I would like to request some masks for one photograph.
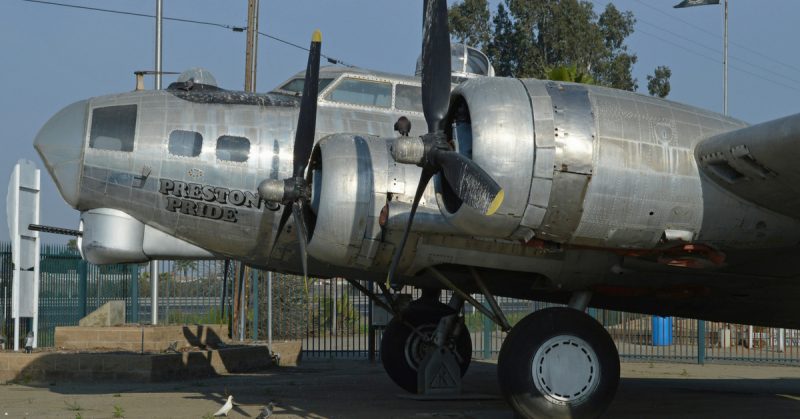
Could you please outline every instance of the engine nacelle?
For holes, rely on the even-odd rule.
[[[313,178],[312,208],[316,214],[316,220],[311,230],[307,251],[317,259],[336,265],[360,264],[367,267],[379,247],[380,231],[379,220],[381,208],[386,204],[386,185],[389,157],[386,140],[366,135],[335,134],[320,140],[312,158],[311,170]],[[383,193],[376,196],[376,191]]]
[[[81,213],[81,229],[83,233],[79,240],[79,246],[82,256],[91,263],[98,264],[132,263],[143,262],[153,259],[198,259],[215,257],[212,253],[185,241],[178,239],[152,227],[146,225],[122,211],[108,208],[99,208],[86,211]]]
[[[520,80],[507,78],[479,78],[467,81],[458,86],[452,93],[449,120],[456,150],[474,160],[504,188],[505,198],[501,206],[493,216],[487,217],[465,205],[451,192],[446,182],[436,181],[437,200],[442,213],[449,223],[461,230],[477,236],[504,238],[514,237],[529,239],[532,235],[531,228],[523,225],[523,217],[529,204],[531,181],[535,170],[552,173],[552,152],[538,154],[534,138],[534,123],[531,110],[531,98]]]

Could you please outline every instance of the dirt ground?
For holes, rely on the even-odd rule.
[[[278,403],[273,416],[280,418],[498,418],[509,419],[513,417],[498,394],[494,364],[474,362],[464,380],[465,393],[488,395],[494,399],[447,401],[415,401],[400,397],[402,393],[385,375],[381,366],[363,361],[306,361],[298,368],[274,369],[263,373],[235,375],[194,381],[153,384],[97,383],[74,384],[57,382],[39,386],[15,384],[0,386],[0,416],[12,418],[207,418],[219,408],[229,393],[238,404],[229,417],[256,417],[261,406],[272,400]],[[623,363],[623,377],[615,400],[605,418],[800,418],[800,368],[786,367],[675,364]]]

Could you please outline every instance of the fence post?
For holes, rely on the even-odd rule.
[[[272,302],[272,291],[273,277],[272,271],[268,271],[267,274],[267,335],[268,347],[271,354],[273,350],[272,337],[273,328],[272,309],[273,311]]]
[[[368,358],[370,362],[374,362],[376,353],[376,340],[374,324],[373,319],[373,305],[372,301],[368,299],[368,340],[367,344],[368,348]],[[367,286],[368,291],[371,293],[373,292],[373,281],[368,281]]]
[[[131,308],[130,313],[131,323],[139,323],[139,274],[139,264],[129,264],[130,274],[130,300]]]
[[[78,268],[78,313],[81,319],[87,315],[87,294],[88,272],[88,263],[83,259],[79,261]]]
[[[494,327],[493,322],[486,316],[482,314],[483,322],[483,359],[490,359],[492,355],[492,335]],[[484,297],[484,304],[487,308],[491,309],[488,303]]]
[[[697,363],[701,365],[705,364],[705,351],[706,347],[705,342],[705,324],[704,320],[697,320]]]
[[[251,274],[252,278],[251,282],[252,288],[252,301],[253,315],[252,340],[258,340],[258,328],[259,314],[258,297],[258,284],[259,280],[258,279],[260,272],[259,270],[258,273],[255,269],[251,269]]]

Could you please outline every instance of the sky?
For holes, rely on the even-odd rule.
[[[33,160],[42,170],[41,223],[76,229],[80,215],[64,203],[31,144],[37,132],[50,117],[66,105],[85,98],[134,90],[134,71],[154,69],[155,19],[43,5],[19,0],[1,0],[0,5],[0,146],[0,179],[8,179],[18,158]],[[259,31],[305,46],[315,28],[323,32],[323,53],[364,68],[411,75],[420,50],[422,0],[295,0],[291,1],[261,0]],[[800,38],[800,2],[793,0],[729,0],[729,114],[752,124],[800,112],[800,58],[795,41]],[[719,112],[723,110],[722,56],[723,10],[722,5],[672,9],[679,0],[599,0],[594,2],[598,14],[611,2],[620,10],[631,10],[637,20],[634,33],[627,40],[628,49],[639,56],[633,73],[639,82],[639,90],[646,93],[647,77],[657,65],[668,65],[672,71],[670,99]],[[193,67],[209,68],[222,88],[241,90],[244,84],[245,34],[214,26],[165,21],[163,31],[163,71],[181,71]],[[268,91],[305,67],[307,54],[303,51],[263,37],[259,38],[257,91]],[[217,23],[232,26],[246,26],[247,0],[164,0],[164,16]],[[155,0],[56,0],[64,3],[150,14],[155,14]],[[43,242],[64,243],[69,237],[44,235]],[[7,221],[0,221],[0,240],[8,240]],[[164,87],[176,77],[164,76]],[[499,0],[490,0],[494,11]]]

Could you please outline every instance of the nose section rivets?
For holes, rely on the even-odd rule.
[[[84,100],[72,104],[62,109],[47,121],[38,133],[34,141],[34,146],[44,163],[65,201],[73,207],[77,207],[79,196],[79,179],[81,171],[83,148],[86,130],[88,101]]]

